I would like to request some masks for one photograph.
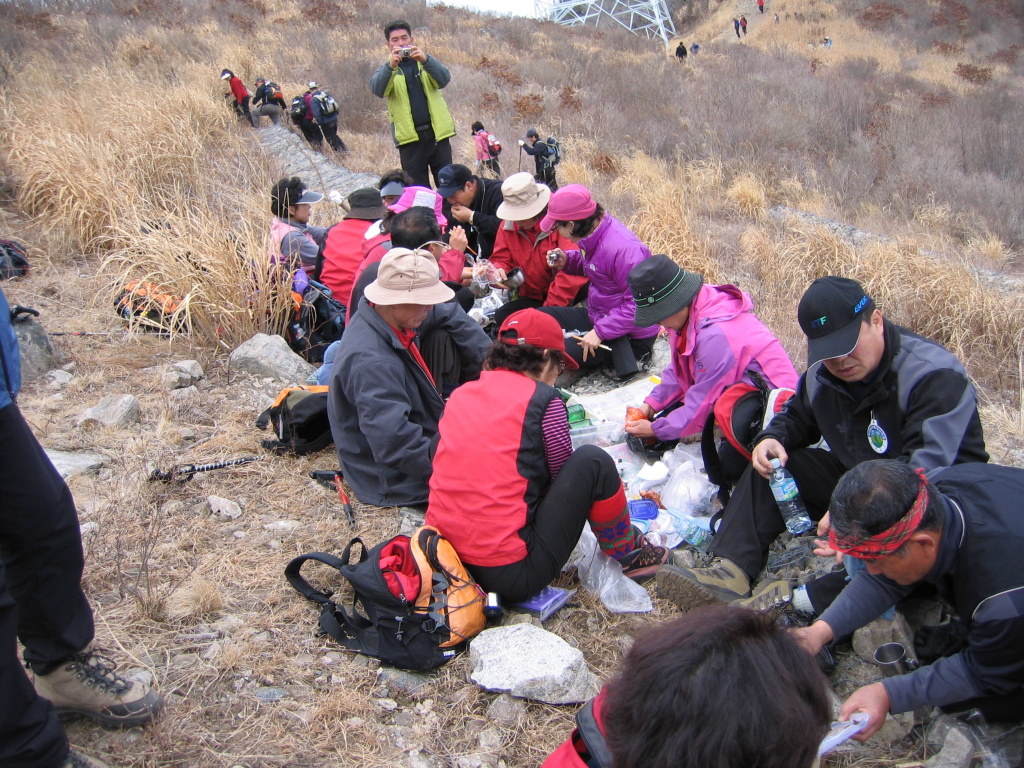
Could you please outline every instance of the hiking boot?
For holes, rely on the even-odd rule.
[[[109,768],[108,764],[97,759],[86,756],[71,749],[60,768]]]
[[[665,565],[657,573],[658,592],[661,597],[669,600],[685,611],[706,605],[727,603],[750,595],[749,581],[745,573],[733,562],[725,558],[711,557],[706,565],[692,568],[683,568],[673,565]]]
[[[783,580],[766,580],[755,589],[750,597],[735,601],[735,605],[757,611],[763,611],[777,609],[791,602],[793,587],[791,582]]]
[[[107,727],[128,727],[140,725],[149,721],[158,713],[163,703],[161,695],[145,683],[125,679],[115,673],[116,665],[112,660],[91,648],[86,649],[64,660],[59,668],[44,676],[36,675],[33,680],[37,693],[53,703],[58,714],[76,714],[88,717]]]
[[[652,545],[645,541],[642,546],[628,553],[618,560],[624,575],[631,579],[638,580],[648,578],[654,575],[658,570],[669,558],[669,550],[664,547]]]
[[[671,550],[669,564],[682,568],[691,569],[706,564],[708,559],[707,554],[685,543],[672,551]]]

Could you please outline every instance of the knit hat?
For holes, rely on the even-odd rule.
[[[565,352],[565,342],[563,330],[556,319],[536,309],[524,309],[509,315],[501,325],[498,336],[500,342],[513,346],[528,346],[560,352],[567,369],[578,369],[578,363]]]
[[[549,202],[547,215],[541,220],[541,229],[548,231],[552,230],[558,221],[578,221],[586,218],[595,212],[598,204],[593,199],[588,188],[579,184],[571,184],[560,188],[552,194]]]
[[[808,341],[808,367],[820,361],[841,357],[853,351],[859,341],[861,317],[865,310],[873,306],[871,298],[856,280],[836,276],[827,276],[814,280],[801,299],[798,308],[798,322]]]
[[[454,292],[440,280],[439,267],[433,256],[427,250],[412,250],[405,248],[393,248],[385,254],[378,267],[377,278],[364,288],[364,295],[368,301],[381,305],[415,304],[422,305],[436,305],[447,301],[454,297]]]
[[[652,326],[679,312],[693,302],[703,284],[703,276],[682,269],[666,255],[654,255],[638,263],[629,273],[627,279],[635,304],[635,322],[638,327]]]
[[[539,214],[547,206],[552,194],[548,186],[536,182],[533,175],[527,172],[519,172],[508,177],[501,185],[503,201],[496,210],[496,215],[502,219],[512,221],[520,221],[531,218]]]

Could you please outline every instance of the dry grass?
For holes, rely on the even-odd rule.
[[[351,536],[334,496],[307,479],[308,470],[335,465],[331,452],[300,459],[275,457],[171,487],[145,482],[151,468],[260,454],[252,422],[277,387],[228,371],[225,348],[281,323],[283,297],[266,264],[267,194],[275,169],[225,107],[216,75],[226,65],[245,78],[273,77],[291,97],[310,78],[325,82],[343,106],[341,133],[353,151],[345,160],[353,171],[378,172],[397,164],[381,102],[364,85],[383,55],[380,23],[404,14],[422,42],[454,71],[446,96],[460,128],[479,118],[509,146],[501,160],[506,173],[516,170],[515,140],[534,120],[542,134],[558,136],[567,152],[558,179],[585,184],[651,247],[715,282],[734,282],[753,293],[760,313],[797,360],[805,353],[793,309],[807,282],[821,274],[845,274],[864,281],[888,317],[950,346],[982,386],[984,419],[995,459],[1024,464],[1024,417],[1019,406],[1022,299],[1011,278],[1024,237],[1019,201],[1022,140],[1014,97],[954,75],[957,62],[991,67],[987,54],[968,42],[954,59],[927,42],[926,54],[827,2],[778,0],[782,24],[759,20],[742,46],[732,44],[729,7],[692,35],[704,48],[682,68],[646,41],[607,31],[567,30],[520,20],[489,20],[417,2],[296,3],[291,0],[216,0],[211,12],[173,2],[82,6],[49,0],[0,28],[2,229],[32,245],[33,277],[8,287],[11,300],[43,309],[48,330],[112,331],[111,336],[59,338],[76,377],[66,386],[28,385],[20,404],[47,447],[99,451],[112,460],[100,476],[70,481],[84,519],[99,526],[87,539],[86,589],[96,609],[100,641],[154,674],[171,705],[159,724],[127,736],[71,723],[71,739],[114,764],[138,766],[387,766],[410,763],[413,748],[438,756],[436,766],[466,766],[484,742],[511,767],[537,765],[572,729],[573,708],[529,704],[520,722],[496,727],[485,719],[492,696],[469,683],[469,660],[460,659],[434,676],[425,691],[408,695],[314,634],[315,612],[284,585],[283,568],[294,555],[311,550],[340,551]],[[546,627],[579,646],[598,675],[610,675],[631,635],[675,612],[659,600],[649,616],[611,616],[591,597],[582,595]],[[127,279],[147,278],[183,299],[188,332],[168,338],[122,333],[110,299]],[[767,207],[781,203],[849,222],[869,222],[897,241],[855,248],[826,230],[764,220]],[[106,393],[133,392],[143,403],[143,423],[131,430],[79,430],[73,419]],[[186,358],[200,359],[208,372],[197,400],[180,404],[161,388],[155,366]],[[357,505],[357,534],[374,543],[396,532],[396,512]],[[201,504],[211,494],[237,500],[244,512],[237,521],[215,519]],[[1018,73],[1005,55],[992,70],[993,86]],[[262,687],[284,687],[287,697],[267,704],[254,695]],[[456,159],[472,160],[471,142],[462,132],[453,143]],[[1004,270],[1010,276],[979,281],[968,266]],[[829,51],[806,46],[826,34],[836,41]],[[299,522],[292,532],[265,528],[279,519]],[[387,694],[400,708],[388,713],[373,702]],[[1012,46],[990,34],[991,54]],[[60,110],[38,109],[41,92]]]

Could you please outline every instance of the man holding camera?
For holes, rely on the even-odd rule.
[[[389,55],[388,61],[379,67],[370,80],[370,89],[377,96],[386,99],[395,143],[399,150],[402,169],[411,176],[416,185],[430,187],[429,173],[433,174],[436,187],[439,170],[453,161],[449,138],[455,135],[454,123],[441,92],[450,80],[450,72],[435,58],[424,53],[414,42],[408,22],[397,19],[384,27]]]

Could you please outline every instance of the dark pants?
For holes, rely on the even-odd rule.
[[[25,645],[25,660],[39,674],[53,671],[61,661],[91,643],[94,629],[91,609],[80,587],[83,557],[78,520],[70,491],[50,462],[15,405],[0,409],[0,534],[0,764],[6,768],[47,768],[61,764],[67,753],[66,736],[50,702],[38,697],[17,656],[17,638]]]
[[[334,151],[339,152],[348,152],[347,148],[343,141],[338,135],[338,122],[336,120],[318,125],[322,132],[323,137]]]
[[[497,309],[494,314],[494,323],[498,328],[502,324],[507,317],[515,312],[525,309],[532,308],[542,308],[544,303],[543,300],[525,297],[520,297],[508,302]],[[589,282],[583,285],[569,304],[574,305],[585,300],[587,296],[589,288]]]
[[[246,96],[241,103],[235,102],[234,107],[239,118],[248,122],[250,126],[258,127],[258,122],[253,117],[250,111],[250,97]]]
[[[439,186],[438,179],[438,174],[441,168],[452,163],[452,152],[449,139],[435,141],[434,133],[431,127],[418,132],[419,140],[398,146],[401,168],[413,178],[413,184],[430,188],[430,174],[434,175],[434,187]]]
[[[639,372],[638,359],[651,355],[656,336],[645,339],[634,339],[626,335],[613,339],[602,340],[603,345],[610,347],[611,351],[599,349],[584,362],[582,349],[577,340],[571,337],[565,339],[566,351],[577,363],[581,369],[591,369],[603,367],[610,364],[619,378],[626,378]],[[584,336],[593,326],[586,307],[543,307],[541,311],[554,317],[564,330],[577,332],[580,337]]]
[[[593,503],[613,497],[622,485],[614,461],[607,452],[595,446],[586,445],[573,452],[520,533],[527,547],[527,556],[521,561],[503,566],[487,567],[466,565],[483,590],[498,593],[505,603],[521,602],[538,593],[556,577],[568,559],[580,537]]]
[[[778,535],[787,530],[767,480],[750,466],[744,472],[734,489],[709,549],[714,555],[725,558],[737,564],[753,582],[765,564],[770,547]],[[820,519],[828,509],[832,493],[841,477],[847,470],[830,451],[809,448],[790,451],[786,467],[793,475],[809,515],[816,520]]]
[[[307,121],[302,121],[299,126],[303,136],[310,145],[316,149],[321,149],[323,141],[323,135],[319,126]]]

